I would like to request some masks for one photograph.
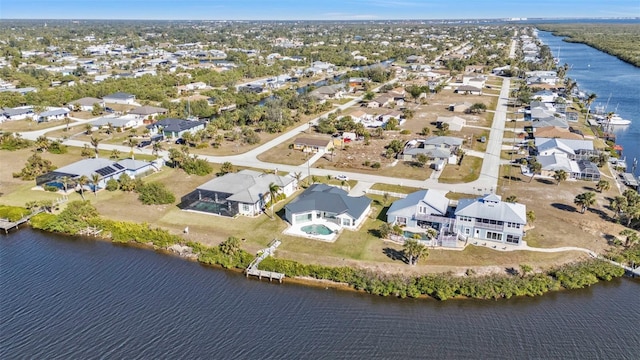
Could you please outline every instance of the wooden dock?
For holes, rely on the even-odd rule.
[[[245,271],[246,277],[252,276],[256,276],[260,279],[267,278],[271,281],[274,280],[278,280],[282,284],[285,274],[276,272],[260,270],[258,268],[259,263],[268,257],[268,256],[273,255],[276,249],[281,243],[281,241],[275,238],[269,245],[269,247],[258,252],[258,256],[251,262]]]
[[[11,221],[7,219],[0,219],[0,230],[4,230],[5,234],[8,234],[9,230],[14,229],[18,229],[20,225],[25,223],[28,222],[31,217],[43,211],[41,210],[38,211],[33,213],[25,216],[22,218],[16,221]]]

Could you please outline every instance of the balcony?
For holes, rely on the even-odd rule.
[[[479,228],[491,230],[504,231],[504,224],[500,225],[496,224],[492,224],[475,221],[474,227]]]
[[[434,215],[428,214],[421,214],[417,213],[414,215],[414,219],[424,221],[440,223],[451,223],[454,219],[441,216]]]

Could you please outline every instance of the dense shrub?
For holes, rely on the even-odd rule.
[[[139,195],[139,199],[142,203],[146,205],[159,204],[169,204],[174,203],[176,199],[174,194],[170,191],[161,183],[154,182],[154,183],[143,184],[135,188]]]
[[[210,174],[213,170],[212,166],[207,160],[199,158],[187,158],[182,165],[182,169],[188,174],[190,174],[202,176]]]
[[[113,179],[111,179],[107,181],[105,189],[108,191],[114,191],[118,190],[119,186],[119,185],[118,181],[112,178]]]
[[[43,159],[39,154],[35,153],[30,157],[28,158],[24,168],[18,173],[13,173],[13,178],[19,178],[23,180],[34,180],[38,176],[49,172],[55,170],[56,167],[52,165],[51,160]]]
[[[0,218],[9,220],[10,221],[16,221],[21,219],[31,212],[27,209],[22,207],[10,206],[0,205]]]

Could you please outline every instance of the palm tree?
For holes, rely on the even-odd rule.
[[[422,244],[414,239],[407,239],[403,246],[403,250],[405,255],[409,261],[409,265],[416,265],[418,260],[421,256],[428,257],[428,251],[427,247]]]
[[[578,195],[574,198],[574,204],[575,204],[581,207],[581,213],[584,214],[587,209],[591,206],[595,204],[596,200],[596,194],[593,192],[586,192]]]
[[[640,237],[637,232],[630,229],[626,229],[622,231],[619,234],[626,237],[625,244],[628,247],[640,241]]]
[[[628,204],[627,198],[624,196],[619,195],[614,197],[614,198],[610,200],[610,207],[614,212],[614,218],[617,218],[627,206]]]
[[[553,177],[557,182],[558,187],[560,183],[560,182],[565,181],[568,177],[568,173],[564,170],[556,170],[554,173]]]
[[[526,264],[522,264],[520,265],[520,269],[521,277],[523,278],[525,277],[527,273],[529,273],[533,271],[533,269],[530,265]]]
[[[611,187],[610,183],[606,180],[602,179],[596,185],[596,189],[600,192],[606,191],[610,189]]]
[[[164,150],[162,144],[159,142],[157,141],[153,143],[152,148],[152,154],[156,156],[156,158],[159,157],[159,152]]]
[[[110,159],[115,159],[115,160],[119,159],[120,155],[120,150],[116,149],[113,149],[110,155]]]
[[[82,199],[85,200],[84,193],[84,186],[89,182],[89,178],[85,175],[82,175],[77,181],[77,182],[80,187],[80,191]]]
[[[430,239],[434,239],[437,237],[438,233],[435,229],[430,227],[426,230],[425,235]]]
[[[63,176],[60,180],[63,185],[65,193],[67,193],[68,190],[69,178],[68,176]]]
[[[94,196],[97,197],[97,193],[98,183],[100,179],[100,175],[96,173],[93,173],[91,176],[91,180],[92,180]]]
[[[505,200],[506,202],[513,203],[517,202],[517,196],[515,195],[509,195]]]
[[[235,237],[229,237],[228,239],[221,243],[220,242],[219,248],[222,253],[230,257],[231,258],[235,256],[240,250],[240,241]]]
[[[293,176],[296,180],[296,188],[299,188],[299,185],[302,177],[302,173],[300,172],[295,172]]]
[[[542,166],[539,162],[535,161],[529,165],[532,173],[532,175],[529,181],[530,183],[536,174],[540,173]]]
[[[534,211],[532,210],[530,210],[526,212],[527,223],[533,223],[536,219],[536,215]]]
[[[132,161],[134,158],[133,148],[138,145],[138,141],[137,140],[133,138],[129,138],[127,142],[127,144],[130,148],[130,154]]]
[[[47,151],[51,144],[49,140],[46,136],[42,135],[41,134],[35,141],[36,150],[45,152],[46,151]]]
[[[100,139],[92,136],[90,140],[91,141],[91,145],[94,147],[95,153],[95,157],[98,158],[99,151],[99,147]]]
[[[275,219],[274,207],[276,200],[276,198],[281,189],[281,187],[273,182],[272,181],[269,185],[269,191],[271,199],[271,207],[272,219]]]
[[[587,120],[588,118],[590,113],[590,109],[591,105],[595,100],[597,97],[598,96],[594,93],[591,93],[585,101],[585,102],[587,105]]]

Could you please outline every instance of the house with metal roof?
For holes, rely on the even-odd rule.
[[[0,108],[0,123],[6,121],[13,121],[22,120],[30,118],[34,118],[35,114],[33,110],[33,107],[29,106],[23,106],[25,107],[7,108]]]
[[[350,197],[345,190],[324,184],[313,184],[295,199],[285,206],[285,218],[292,226],[303,224],[311,224],[319,222],[330,222],[342,228],[354,230],[358,228],[365,220],[370,210],[371,200],[365,196],[355,197]]]
[[[137,107],[128,112],[128,113],[149,119],[154,119],[160,115],[166,114],[168,110],[164,108],[145,105],[146,106]]]
[[[449,200],[441,192],[431,190],[422,190],[409,194],[403,199],[396,200],[390,207],[387,213],[387,222],[394,225],[402,226],[403,230],[411,234],[423,234],[430,228],[437,230],[438,234],[435,239],[431,240],[429,245],[433,245],[451,247],[456,247],[458,237],[455,233],[454,225],[455,221]]]
[[[135,105],[136,97],[135,95],[122,92],[117,92],[112,94],[104,96],[102,100],[106,103],[124,104],[129,105]]]
[[[236,173],[229,173],[211,180],[201,185],[181,199],[180,208],[187,211],[195,211],[224,216],[233,217],[237,215],[254,216],[260,215],[271,198],[269,190],[271,183],[280,187],[279,193],[289,197],[297,188],[297,181],[293,175],[282,176],[275,174],[270,174],[249,170],[243,170]]]
[[[105,108],[105,102],[101,99],[90,97],[84,97],[69,103],[68,106],[71,110],[75,110],[76,105],[80,111],[89,111],[89,112],[93,110],[94,104],[98,104],[101,108]]]
[[[171,118],[166,118],[153,123],[146,126],[146,128],[150,130],[152,134],[162,134],[168,138],[179,138],[186,132],[194,133],[205,128],[206,126],[206,122]]]
[[[91,181],[94,174],[99,174],[99,181],[92,185],[102,188],[106,187],[106,182],[112,179],[118,180],[124,174],[128,174],[131,178],[142,177],[154,172],[158,171],[162,164],[162,160],[151,162],[129,159],[115,161],[104,158],[91,158],[78,161],[37,177],[36,182],[36,186],[55,186],[62,189],[63,178],[67,179],[67,190],[76,187],[79,178],[85,176]]]
[[[111,126],[112,128],[121,130],[133,128],[137,127],[142,125],[142,120],[138,118],[130,116],[125,116],[123,117],[102,117],[92,121],[90,123],[95,130],[105,127]]]
[[[589,140],[568,139],[552,138],[548,138],[536,137],[535,140],[537,155],[544,156],[555,154],[563,154],[572,159],[576,159],[580,154],[584,154],[584,156],[592,156],[597,155],[597,151],[593,148],[593,142]]]
[[[473,199],[459,199],[457,207],[455,211],[455,230],[460,233],[466,236],[482,240],[488,240],[500,243],[516,244],[520,244],[524,235],[524,227],[527,223],[526,212],[526,206],[523,204],[506,202],[502,200],[500,196],[494,194],[490,194],[479,198]]]
[[[68,115],[70,112],[68,109],[64,108],[56,108],[58,109],[53,109],[42,112],[38,115],[37,121],[40,122],[45,122],[65,119]]]

